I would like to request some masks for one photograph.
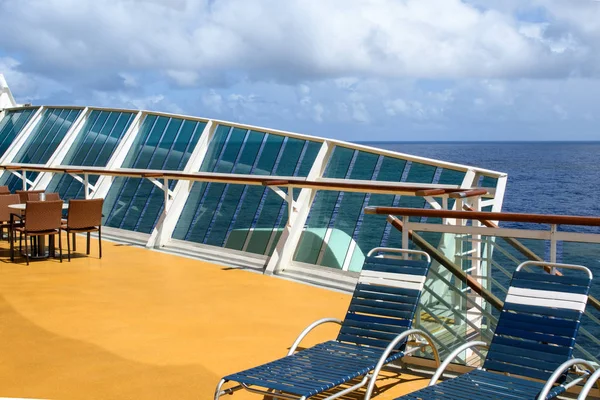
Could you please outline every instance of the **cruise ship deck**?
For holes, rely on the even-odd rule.
[[[232,268],[116,242],[103,241],[103,258],[98,260],[96,243],[92,243],[90,257],[80,254],[68,262],[59,263],[58,259],[34,261],[26,267],[24,259],[10,263],[6,241],[0,243],[0,336],[0,397],[72,399],[210,399],[221,376],[284,355],[300,331],[311,322],[322,317],[343,317],[351,296],[347,294],[245,270]],[[391,373],[379,380],[377,399],[391,399],[426,385],[428,378],[406,374],[398,375]],[[336,336],[338,326],[323,326],[308,336],[303,344],[313,344]],[[235,398],[261,398],[248,393],[237,393]],[[77,247],[80,252],[86,248],[82,237]],[[359,391],[348,399],[359,398]]]

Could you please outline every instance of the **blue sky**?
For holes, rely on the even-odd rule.
[[[600,140],[600,2],[590,0],[546,1],[487,0],[194,0],[29,0],[0,0],[0,68],[18,101],[39,104],[73,104],[139,108],[203,116],[349,140]]]

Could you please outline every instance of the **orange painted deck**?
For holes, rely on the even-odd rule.
[[[3,241],[0,246],[0,397],[59,399],[211,399],[218,380],[224,375],[282,356],[302,329],[314,320],[324,317],[343,317],[350,297],[344,294],[260,274],[108,241],[103,242],[103,260],[97,258],[97,243],[92,241],[92,256],[79,255],[70,262],[54,260],[34,261],[27,267],[23,258],[11,263],[8,257],[7,242]],[[378,386],[382,389],[375,399],[391,399],[426,385],[427,378],[402,374],[381,379]],[[338,326],[323,326],[313,332],[302,344],[312,344],[335,337]],[[238,392],[230,399],[263,399],[257,395]],[[79,252],[85,248],[84,239],[78,239]]]

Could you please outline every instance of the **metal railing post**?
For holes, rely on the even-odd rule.
[[[550,234],[550,260],[552,263],[556,263],[557,257],[557,241],[556,239],[557,227],[556,223],[551,225]],[[555,271],[554,267],[552,272],[554,275]]]
[[[90,195],[89,188],[89,175],[86,173],[84,173],[84,193],[85,199],[89,199],[89,193]]]

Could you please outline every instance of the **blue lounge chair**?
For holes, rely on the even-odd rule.
[[[452,352],[432,377],[428,387],[395,400],[414,400],[471,399],[483,400],[552,399],[583,380],[586,376],[580,376],[567,384],[563,384],[569,371],[577,365],[593,371],[595,366],[584,360],[571,358],[576,336],[587,301],[592,275],[587,267],[561,264],[553,264],[541,262],[525,262],[518,266],[512,278],[510,287],[485,361],[482,368],[436,384],[446,368],[459,354],[472,347],[489,347],[483,342],[472,342],[464,344]],[[535,273],[522,270],[525,265],[542,266],[551,266],[578,270],[584,272],[581,277],[552,275],[545,273]]]
[[[366,399],[370,397],[378,374],[383,366],[399,359],[409,352],[405,348],[409,336],[417,336],[433,349],[435,358],[439,362],[437,353],[430,337],[424,332],[411,328],[413,319],[430,265],[431,260],[427,254],[421,251],[377,248],[368,253],[344,321],[331,318],[322,319],[308,326],[296,339],[286,357],[254,368],[226,376],[219,382],[215,394],[215,399],[242,389],[276,398],[291,399],[305,399],[333,389],[362,376],[360,381],[325,398],[334,398],[353,391],[368,384]],[[320,324],[330,322],[341,324],[341,328],[336,340],[329,341],[295,353],[296,348],[307,333]],[[427,261],[408,260],[396,255],[373,257],[374,253],[410,253],[423,255]],[[237,382],[235,386],[223,390],[223,385],[228,381]]]

